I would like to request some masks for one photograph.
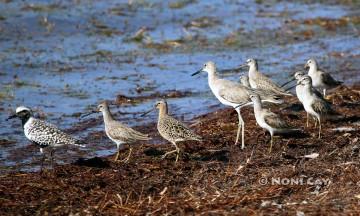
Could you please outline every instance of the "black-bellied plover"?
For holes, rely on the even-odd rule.
[[[263,108],[262,103],[259,96],[255,94],[251,94],[250,97],[253,103],[254,108],[254,112],[256,120],[259,126],[265,129],[270,133],[271,137],[269,152],[271,152],[273,143],[273,136],[276,134],[281,134],[288,133],[296,131],[299,131],[299,129],[295,129],[289,126],[289,124],[280,118],[280,116],[268,110]]]
[[[40,147],[40,152],[44,154],[43,149],[47,147],[51,147],[50,156],[51,160],[51,164],[53,164],[53,158],[54,148],[63,146],[68,145],[73,145],[83,147],[82,142],[74,138],[60,130],[56,126],[42,120],[33,117],[33,112],[29,108],[22,106],[16,108],[16,113],[8,118],[7,120],[11,119],[16,117],[21,119],[24,133],[27,139]],[[43,164],[45,157],[45,153],[41,162],[41,169],[42,171]]]
[[[162,158],[164,158],[168,155],[176,152],[177,154],[175,162],[179,161],[178,160],[180,149],[177,145],[178,142],[186,141],[191,140],[198,141],[202,141],[201,137],[193,132],[185,125],[181,122],[172,117],[168,113],[168,107],[166,101],[158,101],[155,105],[155,107],[142,115],[145,115],[157,108],[159,111],[157,126],[158,131],[163,138],[168,141],[174,145],[176,149],[168,152],[164,154]]]
[[[109,139],[116,143],[117,147],[117,153],[113,161],[117,161],[120,153],[120,146],[124,144],[129,144],[129,153],[127,157],[123,160],[123,162],[127,162],[131,156],[132,150],[131,144],[137,141],[144,141],[152,139],[146,134],[144,134],[133,129],[123,124],[118,121],[116,121],[110,111],[108,103],[106,101],[101,103],[97,106],[97,110],[95,110],[88,114],[83,115],[82,117],[86,116],[92,113],[101,112],[102,112],[104,122],[105,126],[105,132]]]
[[[250,101],[249,94],[255,92],[261,94],[261,99],[264,101],[278,104],[283,102],[281,98],[277,95],[269,92],[267,94],[263,94],[259,92],[256,92],[256,89],[251,89],[238,83],[223,79],[219,78],[216,73],[216,67],[215,63],[210,61],[204,64],[203,68],[196,72],[191,75],[193,76],[203,71],[208,73],[208,83],[210,88],[215,96],[222,104],[233,107],[238,113],[239,122],[235,146],[238,142],[239,138],[241,129],[241,141],[242,145],[241,148],[245,148],[244,136],[244,132],[245,124],[242,117],[240,112],[241,108],[247,105]]]
[[[312,86],[312,80],[310,76],[305,75],[301,79],[298,85],[302,85],[304,89],[303,90],[303,97],[302,101],[305,111],[310,115],[316,118],[319,123],[319,130],[318,137],[321,138],[321,120],[325,119],[331,116],[334,117],[339,117],[339,115],[334,111],[329,103],[321,97],[317,96],[314,92]]]
[[[248,59],[245,64],[240,66],[240,67],[244,67],[248,66],[249,67],[249,71],[248,73],[250,86],[255,89],[262,89],[271,91],[277,94],[292,96],[293,95],[289,92],[280,87],[276,84],[269,78],[263,74],[258,71],[258,64],[256,60],[254,59]]]
[[[326,90],[334,88],[342,84],[342,82],[340,81],[335,80],[330,74],[320,70],[317,63],[315,59],[309,59],[306,63],[304,67],[305,68],[309,68],[308,75],[311,77],[312,81],[312,85],[313,87],[321,90],[322,88],[324,99],[326,96]]]

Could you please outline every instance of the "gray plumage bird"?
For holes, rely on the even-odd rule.
[[[59,129],[54,125],[39,119],[33,117],[33,112],[29,108],[22,106],[16,108],[16,113],[8,118],[7,120],[11,119],[16,117],[21,119],[24,133],[27,139],[40,147],[40,152],[43,153],[43,149],[49,147],[51,148],[50,154],[51,158],[51,164],[53,160],[53,153],[55,148],[68,145],[71,145],[83,147],[82,142],[76,139],[65,133]],[[41,163],[41,169],[42,169],[44,158],[45,160],[45,154]]]
[[[335,80],[330,74],[323,71],[318,68],[318,64],[316,60],[314,59],[309,59],[304,66],[304,68],[308,68],[309,69],[308,74],[311,78],[312,80],[312,86],[315,88],[324,90],[323,91],[323,95],[325,99],[326,96],[326,90],[334,88],[342,84],[342,82],[340,81]]]
[[[298,84],[303,86],[303,98],[302,102],[305,110],[308,114],[316,118],[319,123],[319,129],[318,138],[321,138],[321,122],[323,119],[330,118],[338,118],[341,116],[335,112],[332,108],[331,106],[326,100],[314,93],[312,85],[312,80],[310,76],[303,76]]]
[[[254,59],[248,59],[245,64],[240,66],[240,67],[244,67],[248,66],[249,67],[249,71],[248,73],[250,86],[255,89],[263,89],[268,91],[272,91],[274,94],[278,94],[291,96],[293,95],[289,92],[280,87],[276,84],[269,78],[263,74],[259,72],[258,68],[258,64],[256,60]]]
[[[158,108],[159,112],[157,126],[158,132],[163,138],[171,143],[175,146],[175,150],[167,152],[163,156],[164,159],[168,155],[176,152],[177,154],[175,163],[176,161],[177,163],[180,151],[180,150],[177,144],[179,142],[192,140],[197,141],[202,141],[201,137],[190,130],[186,125],[172,117],[168,113],[168,107],[166,101],[159,101],[155,104],[155,108],[145,113],[144,115],[153,110]]]
[[[251,102],[249,96],[252,92],[260,95],[262,101],[279,104],[284,101],[277,95],[270,91],[264,90],[252,89],[245,86],[239,83],[224,79],[219,78],[217,74],[216,67],[215,63],[210,61],[204,64],[203,68],[192,74],[193,76],[202,72],[206,72],[208,75],[208,83],[211,90],[215,96],[222,104],[233,107],[237,111],[238,115],[238,127],[235,145],[238,143],[240,136],[240,130],[241,132],[241,149],[245,148],[245,123],[241,115],[241,108],[248,105]]]
[[[270,133],[271,137],[269,152],[273,151],[272,150],[273,142],[273,136],[276,134],[293,133],[291,132],[299,131],[299,129],[292,128],[286,121],[282,120],[280,116],[268,110],[263,108],[259,95],[253,94],[250,97],[253,103],[254,107],[254,112],[256,120],[259,126],[265,129]]]
[[[113,161],[117,161],[120,153],[120,146],[124,144],[129,144],[129,148],[130,148],[128,156],[123,160],[123,162],[127,162],[130,158],[132,151],[132,149],[131,144],[136,142],[139,141],[146,141],[152,139],[146,134],[144,134],[133,129],[125,125],[114,119],[114,118],[110,111],[108,103],[106,101],[99,104],[96,110],[88,114],[85,114],[83,117],[92,113],[98,112],[102,112],[104,122],[105,126],[105,132],[109,139],[116,143],[117,147],[117,153]]]

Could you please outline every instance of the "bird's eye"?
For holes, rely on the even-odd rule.
[[[208,64],[204,64],[204,67],[208,66],[206,65]]]

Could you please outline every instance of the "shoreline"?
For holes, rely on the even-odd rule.
[[[196,117],[192,120],[191,128],[198,134],[204,137],[204,142],[186,142],[179,145],[183,152],[180,156],[178,163],[174,164],[174,155],[162,160],[161,155],[174,147],[169,144],[134,144],[133,153],[128,163],[113,163],[113,155],[106,157],[79,160],[72,164],[54,166],[54,170],[48,169],[41,174],[37,172],[12,172],[1,176],[0,190],[1,198],[0,213],[4,215],[15,214],[41,214],[50,213],[56,215],[72,213],[110,215],[140,215],[148,213],[159,214],[197,214],[201,213],[214,214],[294,214],[300,212],[322,214],[334,213],[353,214],[360,212],[360,149],[360,102],[360,85],[348,88],[342,87],[330,93],[330,98],[333,102],[335,110],[346,116],[343,120],[334,122],[328,121],[323,123],[323,139],[317,139],[317,131],[310,120],[310,128],[305,130],[304,137],[276,137],[272,154],[268,153],[269,137],[255,122],[252,107],[244,108],[242,112],[245,123],[245,149],[241,151],[240,146],[234,146],[237,126],[237,114],[232,108],[226,108]],[[271,110],[281,114],[292,125],[303,129],[305,124],[305,111],[297,111],[299,102],[294,97],[279,108]],[[150,134],[156,133],[156,129],[148,126],[139,127]],[[346,131],[332,130],[339,127],[355,129]],[[304,155],[320,154],[314,159],[304,157]],[[128,150],[124,149],[120,155],[125,157]]]

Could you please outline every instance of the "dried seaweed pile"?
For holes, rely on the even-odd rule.
[[[157,214],[189,214],[193,213],[218,214],[252,214],[271,213],[278,214],[313,213],[322,214],[337,213],[354,214],[360,212],[360,123],[360,94],[359,88],[348,89],[342,88],[330,96],[337,110],[346,117],[341,120],[323,123],[323,139],[317,139],[317,130],[313,125],[300,136],[290,137],[278,137],[270,155],[268,151],[269,135],[256,125],[251,107],[243,110],[246,126],[246,149],[242,150],[233,144],[237,127],[236,114],[232,109],[226,109],[200,116],[194,120],[193,127],[196,132],[203,135],[206,141],[202,143],[191,142],[180,144],[183,152],[178,163],[174,165],[174,158],[161,159],[161,154],[173,147],[170,145],[135,145],[134,154],[128,163],[113,163],[111,158],[94,158],[86,160],[79,160],[71,165],[56,166],[54,170],[48,170],[42,173],[11,173],[0,177],[0,214],[43,214],[48,213],[65,215],[72,213],[91,214],[122,215],[126,214],[137,215],[149,213]],[[305,128],[305,111],[296,111],[297,104],[295,99],[290,107],[283,107],[279,112],[295,126]]]

